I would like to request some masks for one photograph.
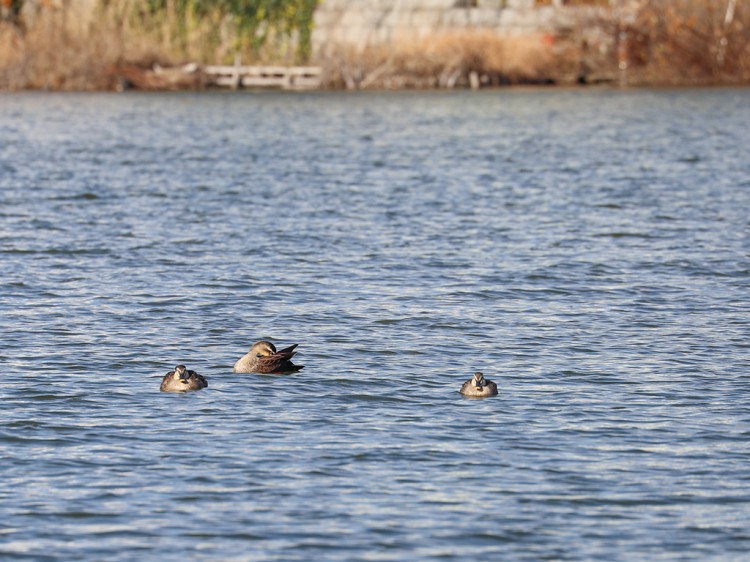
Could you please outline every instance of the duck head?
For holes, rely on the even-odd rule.
[[[475,372],[472,381],[472,385],[478,389],[478,390],[482,390],[486,384],[484,376],[482,372]]]
[[[270,342],[264,340],[255,343],[249,352],[258,358],[274,355],[277,351],[274,345]]]
[[[189,380],[189,374],[187,370],[185,365],[176,365],[173,376],[175,380],[179,380],[184,384],[188,384]]]

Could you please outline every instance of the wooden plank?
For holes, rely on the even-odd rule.
[[[310,89],[319,87],[322,74],[322,68],[309,66],[297,67],[274,66],[208,65],[203,68],[204,73],[211,79],[213,84],[223,87],[275,88],[290,89]]]
[[[221,65],[208,65],[202,68],[206,74],[231,74],[237,72],[244,74],[293,74],[302,74],[319,75],[322,68],[309,66],[299,67],[273,66],[243,66]]]
[[[287,87],[289,81],[287,77],[258,77],[246,76],[241,79],[241,85],[244,87],[258,88],[263,87],[268,87],[283,88]]]

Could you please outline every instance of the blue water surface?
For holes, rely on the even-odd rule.
[[[335,93],[4,94],[0,104],[0,559],[45,561],[576,560],[747,560],[750,542],[750,97],[743,88],[689,91],[521,90],[469,92]],[[298,347],[299,374],[287,376],[232,374],[232,365],[259,338]],[[159,393],[160,378],[180,362],[208,377],[208,389],[188,394]],[[499,385],[499,396],[481,400],[463,398],[457,388],[478,369]]]

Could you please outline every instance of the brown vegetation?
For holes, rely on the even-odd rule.
[[[472,86],[547,82],[555,73],[554,66],[561,63],[550,36],[539,34],[523,36],[501,36],[488,31],[468,31],[440,33],[421,40],[405,39],[386,46],[370,47],[361,52],[345,48],[338,49],[329,54],[323,62],[330,87],[365,88],[449,88],[459,86]]]
[[[750,82],[750,0],[650,0],[643,3],[632,24],[624,28],[630,41],[629,47],[635,80],[643,83],[692,85],[699,84],[729,84]]]
[[[0,89],[53,89],[76,90],[100,89],[109,88],[107,66],[119,56],[118,45],[105,33],[82,35],[68,31],[57,13],[41,14],[34,25],[24,29],[11,23],[0,22]]]
[[[162,11],[151,11],[143,0],[110,0],[101,3],[91,22],[85,22],[53,2],[27,3],[21,18],[17,13],[0,20],[0,90],[32,89],[81,90],[113,89],[125,82],[146,88],[201,87],[201,80],[195,76],[182,76],[178,73],[144,73],[155,65],[165,67],[191,62],[210,64],[231,64],[238,58],[247,63],[291,64],[298,59],[299,32],[288,22],[264,25],[261,33],[243,26],[243,22],[220,7],[211,8],[197,2],[168,2]],[[281,9],[285,3],[277,2]]]
[[[631,11],[600,9],[574,29],[558,34],[501,35],[488,31],[468,30],[438,33],[422,39],[405,38],[385,46],[372,46],[362,49],[342,46],[319,55],[315,61],[324,68],[324,83],[331,88],[427,88],[476,87],[509,84],[594,82],[613,81],[637,85],[750,83],[750,0],[639,0]],[[202,88],[205,84],[198,73],[193,75],[147,72],[143,70],[187,63],[232,64],[238,56],[245,64],[291,64],[299,61],[291,35],[264,31],[263,47],[241,41],[236,21],[222,12],[204,7],[202,12],[166,10],[156,15],[144,12],[143,0],[109,0],[85,26],[48,2],[19,19],[17,12],[0,21],[0,89],[48,89],[71,90],[112,89],[125,84],[143,88]]]

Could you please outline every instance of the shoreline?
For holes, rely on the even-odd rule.
[[[750,80],[695,79],[691,80],[653,80],[654,71],[614,71],[591,80],[573,79],[569,73],[565,76],[542,76],[536,79],[490,80],[474,71],[464,73],[461,80],[448,86],[440,84],[438,75],[398,75],[399,85],[376,82],[362,86],[348,86],[330,77],[330,63],[319,66],[307,65],[303,67],[276,65],[272,66],[244,67],[252,72],[256,69],[271,68],[278,74],[287,69],[305,68],[320,76],[303,84],[299,83],[284,87],[282,78],[270,78],[267,86],[262,85],[263,79],[250,79],[249,85],[243,85],[239,79],[235,85],[227,85],[227,77],[213,78],[203,69],[216,67],[211,65],[188,64],[163,68],[158,64],[151,68],[144,68],[134,63],[110,67],[103,72],[103,77],[95,80],[99,87],[88,85],[81,87],[56,87],[49,85],[38,87],[0,87],[0,93],[27,92],[114,92],[209,92],[324,92],[477,91],[494,91],[528,89],[539,90],[586,90],[590,89],[635,90],[745,88],[750,86]]]
[[[227,15],[214,11],[196,19],[169,10],[146,15],[130,7],[123,15],[113,9],[103,10],[88,27],[71,25],[64,11],[41,11],[27,22],[0,19],[0,91],[141,91],[208,90],[218,86],[237,89],[262,87],[324,91],[367,91],[436,90],[541,87],[685,88],[750,85],[750,13],[720,11],[707,0],[688,0],[689,8],[665,16],[657,7],[644,7],[623,18],[615,12],[582,12],[579,19],[517,34],[501,34],[486,28],[457,27],[440,29],[414,36],[401,32],[388,41],[367,35],[358,42],[332,36],[332,29],[348,30],[347,26],[322,30],[316,41],[311,41],[312,11],[298,29],[276,30],[255,46],[252,33],[243,36],[234,26],[223,30],[230,34],[219,41],[211,18]],[[315,68],[309,75],[292,74],[293,68]]]
[[[680,84],[647,84],[622,86],[614,84],[579,85],[575,84],[546,85],[521,84],[486,87],[477,89],[465,88],[424,88],[380,89],[374,88],[357,90],[324,88],[299,90],[288,90],[265,88],[246,88],[233,90],[224,88],[182,89],[128,89],[124,90],[104,89],[83,89],[79,90],[30,88],[24,89],[0,89],[0,96],[8,96],[29,94],[52,95],[79,95],[84,94],[127,95],[161,95],[166,94],[205,95],[284,95],[291,96],[314,95],[349,95],[354,96],[374,94],[435,94],[470,93],[474,94],[491,93],[553,92],[562,93],[589,92],[597,91],[606,92],[634,93],[645,92],[719,90],[745,90],[750,88],[750,83],[717,83],[692,85]]]
[[[0,93],[44,91],[49,92],[116,92],[132,91],[147,92],[189,91],[200,92],[223,91],[251,92],[266,91],[301,92],[436,91],[473,91],[517,89],[592,89],[596,88],[617,90],[640,89],[691,89],[714,88],[742,88],[750,86],[750,79],[739,78],[730,80],[699,78],[681,80],[653,79],[656,72],[629,71],[626,76],[614,71],[588,79],[576,78],[569,73],[565,76],[540,76],[536,78],[525,78],[509,79],[475,71],[466,72],[454,83],[447,85],[442,83],[439,75],[422,73],[413,75],[400,73],[392,77],[386,76],[367,84],[344,84],[340,78],[331,76],[330,64],[323,64],[319,68],[309,64],[305,67],[319,69],[320,79],[305,85],[293,84],[288,87],[279,84],[280,79],[273,79],[270,85],[234,85],[220,84],[203,71],[204,65],[191,64],[178,66],[145,68],[135,64],[120,65],[106,69],[88,84],[77,86],[70,84],[58,85],[52,84],[5,87],[0,82]],[[188,72],[182,71],[187,65],[197,69]],[[291,66],[274,65],[274,68],[299,68]]]

